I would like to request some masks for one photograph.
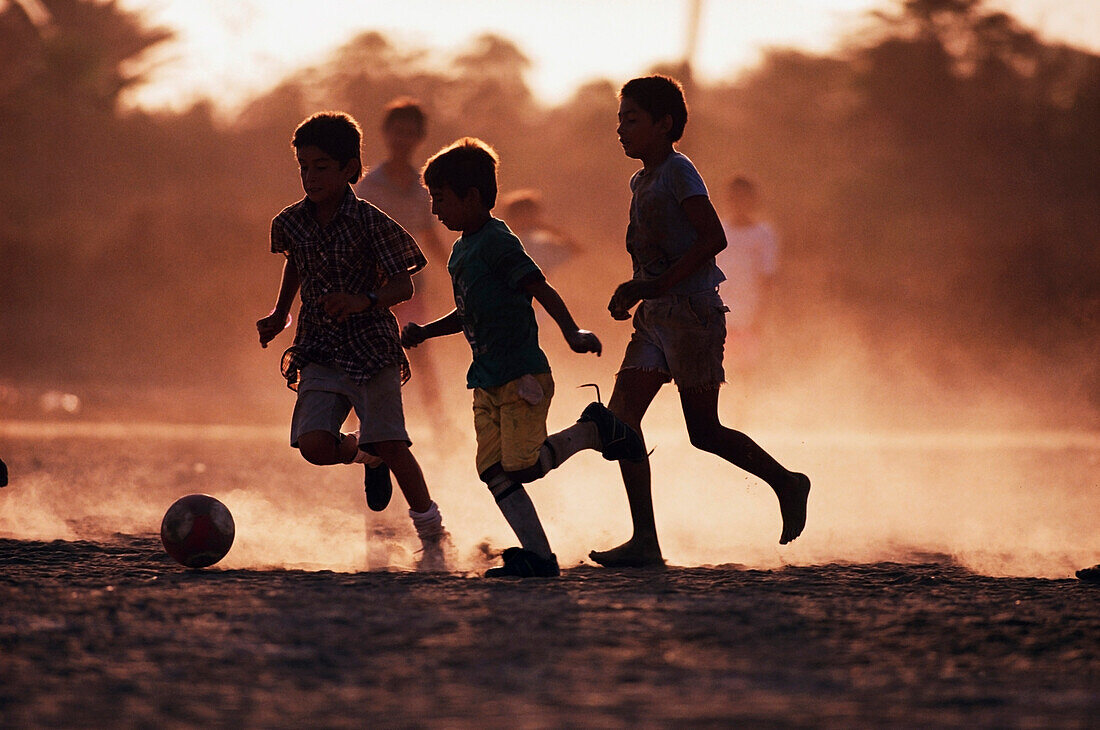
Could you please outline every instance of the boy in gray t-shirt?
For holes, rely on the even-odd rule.
[[[810,480],[803,474],[788,471],[746,435],[721,425],[718,415],[718,391],[724,380],[723,355],[726,309],[716,289],[724,278],[714,259],[726,244],[721,224],[709,198],[707,188],[691,161],[673,148],[686,127],[687,109],[679,82],[661,75],[630,80],[620,91],[618,135],[626,156],[642,161],[643,167],[630,178],[632,197],[626,243],[633,263],[633,277],[616,288],[608,307],[613,318],[625,321],[636,304],[632,333],[608,408],[640,435],[642,419],[661,386],[676,381],[692,446],[719,456],[769,483],[779,499],[783,524],[781,545],[795,539],[804,529]],[[658,565],[663,563],[653,515],[649,465],[648,461],[620,463],[631,511],[634,534],[628,542],[609,551],[589,553],[593,561],[609,567]]]

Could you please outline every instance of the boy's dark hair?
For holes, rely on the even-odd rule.
[[[422,134],[426,132],[427,118],[419,101],[413,97],[404,96],[393,99],[386,105],[382,125],[383,131],[395,122],[407,120],[416,123]]]
[[[630,98],[649,114],[656,123],[668,115],[672,120],[672,126],[668,133],[669,140],[674,143],[682,137],[688,116],[688,111],[681,84],[673,78],[658,75],[634,79],[626,83],[620,91],[620,98]]]
[[[361,129],[357,121],[347,113],[335,111],[326,111],[311,115],[296,128],[291,141],[292,146],[297,150],[309,146],[315,146],[337,161],[341,168],[345,167],[350,160],[361,160]],[[359,177],[358,173],[351,182],[356,182]]]
[[[464,197],[470,189],[476,189],[479,193],[483,204],[490,210],[495,206],[497,194],[496,168],[499,161],[497,154],[490,145],[477,138],[466,137],[456,141],[431,157],[424,166],[422,174],[426,187],[447,187],[460,197]]]

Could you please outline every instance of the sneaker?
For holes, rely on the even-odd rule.
[[[555,556],[551,555],[549,559],[543,558],[534,552],[517,547],[512,547],[505,550],[502,556],[505,565],[499,567],[491,568],[486,572],[486,577],[518,577],[522,578],[533,577],[556,577],[560,575],[560,570]]]
[[[377,512],[383,511],[389,504],[392,494],[392,483],[389,469],[384,462],[375,467],[365,466],[364,481],[366,501],[370,510]]]
[[[448,572],[448,563],[447,552],[449,545],[449,534],[443,530],[439,535],[426,539],[422,539],[422,548],[415,569],[420,572]]]
[[[601,453],[605,459],[613,461],[625,460],[631,462],[642,462],[646,457],[645,447],[640,435],[599,402],[592,402],[584,410],[578,422],[590,421],[596,425],[601,445]]]

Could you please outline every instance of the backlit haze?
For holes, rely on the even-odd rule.
[[[615,136],[616,89],[633,75],[691,67],[690,117],[681,148],[697,164],[720,215],[728,214],[727,183],[742,172],[759,183],[762,216],[779,232],[779,266],[761,317],[760,357],[754,370],[730,372],[720,398],[722,419],[813,480],[807,529],[792,545],[780,548],[777,501],[765,484],[689,444],[674,387],[663,389],[643,424],[653,455],[654,499],[666,557],[675,565],[734,563],[769,568],[788,563],[900,560],[935,552],[989,573],[1061,576],[1100,560],[1100,145],[1100,2],[1096,0],[996,0],[973,2],[571,0],[448,2],[121,0],[115,3],[0,1],[0,454],[11,467],[11,485],[0,491],[0,537],[44,539],[155,532],[165,508],[181,494],[204,491],[224,500],[236,517],[238,541],[225,567],[300,566],[360,570],[367,559],[360,470],[308,466],[286,442],[294,398],[278,371],[291,331],[260,349],[254,324],[274,303],[282,261],[269,252],[270,220],[303,194],[288,140],[298,121],[320,108],[345,108],[364,126],[364,163],[381,160],[380,109],[393,97],[409,93],[423,100],[430,122],[415,164],[461,135],[480,135],[501,151],[500,192],[538,188],[548,220],[577,240],[578,254],[548,275],[580,324],[603,339],[603,357],[572,354],[553,325],[539,325],[557,386],[548,426],[556,431],[574,422],[598,383],[606,403],[631,329],[605,311],[612,290],[631,273],[623,242],[635,162],[624,157]],[[482,570],[482,542],[499,551],[514,540],[474,471],[466,342],[458,336],[423,345],[439,376],[440,403],[428,403],[421,364],[403,393],[413,447],[468,570]],[[588,452],[529,488],[564,567],[629,537],[627,505],[617,467]],[[441,252],[416,280],[428,316],[443,315],[453,304]],[[394,563],[407,568],[414,542],[400,495],[379,520],[392,527]],[[57,9],[56,28],[31,10]]]
[[[200,97],[211,97],[217,105],[230,108],[294,70],[321,61],[328,52],[365,30],[377,30],[393,40],[436,50],[442,60],[484,32],[494,33],[515,41],[533,61],[528,83],[545,102],[561,102],[581,83],[597,78],[625,79],[643,72],[654,63],[678,61],[693,47],[693,65],[699,78],[712,80],[733,74],[757,62],[764,48],[791,47],[823,52],[833,46],[841,34],[858,26],[866,12],[889,5],[881,0],[702,0],[697,34],[691,41],[692,0],[480,0],[476,2],[432,2],[425,0],[316,0],[306,6],[289,0],[120,0],[123,7],[144,12],[151,23],[173,29],[179,37],[150,56],[154,69],[149,83],[135,90],[129,101],[143,106],[180,108]],[[1047,36],[1092,49],[1100,48],[1100,5],[1094,0],[994,0],[989,7],[1004,9]]]

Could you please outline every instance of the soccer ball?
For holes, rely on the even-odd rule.
[[[232,516],[223,503],[213,497],[203,494],[191,494],[179,499],[167,510],[162,521],[160,534],[163,547],[173,559],[188,568],[202,568],[212,565],[222,559],[228,552],[234,540],[235,528]]]

